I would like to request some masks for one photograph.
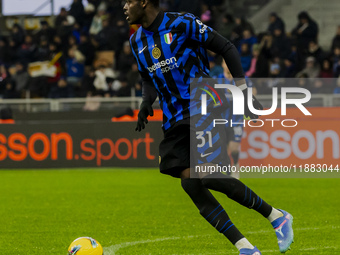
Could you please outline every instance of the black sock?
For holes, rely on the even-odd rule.
[[[238,241],[244,237],[234,225],[229,218],[229,217],[223,208],[207,188],[204,187],[200,179],[182,179],[181,183],[184,190],[190,197],[196,206],[199,210],[201,215],[217,230],[221,233],[225,235],[233,245]]]
[[[231,156],[233,160],[234,165],[236,165],[238,163],[239,157],[239,152],[237,151],[233,151],[231,154]]]
[[[203,185],[207,188],[213,190],[224,193],[230,198],[235,201],[244,206],[255,210],[261,214],[266,218],[269,216],[272,210],[272,207],[264,201],[256,194],[249,188],[240,181],[234,178],[228,177],[220,173],[214,174],[214,178],[208,177],[203,178],[202,181]]]

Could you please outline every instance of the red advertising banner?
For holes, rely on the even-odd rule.
[[[83,123],[58,123],[40,124],[34,123],[6,125],[0,125],[0,169],[11,168],[56,168],[79,167],[158,167],[158,145],[162,137],[161,122],[148,123],[148,131],[139,132],[135,132],[135,123],[111,123],[107,122],[103,123],[85,122]]]
[[[282,164],[287,165],[293,164],[297,165],[306,164],[324,164],[331,165],[339,164],[340,160],[340,147],[339,143],[340,137],[340,107],[317,107],[308,109],[312,115],[307,117],[297,108],[292,109],[288,108],[286,117],[281,115],[281,110],[279,109],[273,114],[268,117],[260,117],[264,121],[260,123],[249,123],[252,125],[264,125],[260,128],[246,126],[241,144],[240,165],[278,165]],[[297,123],[296,127],[287,127],[293,126]]]
[[[0,169],[9,168],[54,168],[77,167],[158,167],[158,146],[163,137],[161,126],[161,113],[156,111],[156,113],[143,132],[134,132],[136,115],[129,119],[114,120],[114,124],[109,122],[101,123],[88,122],[80,123],[64,123],[60,124],[52,123],[14,124],[10,125],[0,124]],[[286,116],[281,116],[281,108],[268,117],[264,116],[256,123],[246,121],[243,137],[241,144],[240,165],[248,166],[273,165],[285,165],[322,164],[333,165],[340,164],[340,107],[334,108],[308,108],[312,115],[307,117],[297,108],[288,108]]]

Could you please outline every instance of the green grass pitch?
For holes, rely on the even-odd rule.
[[[157,169],[79,169],[75,170],[48,170],[44,171],[18,170],[8,170],[0,171],[0,255],[67,254],[67,248],[74,239],[81,236],[90,236],[98,240],[103,246],[105,255],[122,254],[130,255],[137,254],[178,254],[182,255],[211,254],[238,254],[237,250],[199,215],[198,211],[181,187],[179,180],[159,174]],[[244,179],[243,181],[268,202],[274,206],[289,211],[294,217],[295,241],[287,255],[301,255],[316,254],[321,255],[340,254],[340,216],[339,211],[340,179]],[[235,224],[247,238],[265,254],[279,254],[275,233],[268,222],[255,212],[235,203],[222,194],[214,193],[228,213]]]

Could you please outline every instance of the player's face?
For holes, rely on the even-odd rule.
[[[127,17],[126,20],[127,20],[129,24],[141,24],[141,21],[144,15],[144,9],[143,5],[144,1],[138,0],[126,0],[126,2],[123,8],[124,12],[124,13]]]

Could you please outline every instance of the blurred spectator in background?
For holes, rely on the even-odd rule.
[[[267,29],[273,36],[274,34],[274,30],[276,29],[280,29],[284,35],[285,33],[285,25],[282,19],[274,12],[269,15],[269,21],[270,23]]]
[[[282,65],[280,58],[276,56],[275,56],[270,60],[269,65],[269,77],[272,79],[265,79],[265,82],[266,86],[263,86],[259,88],[259,92],[261,91],[262,93],[267,94],[272,94],[272,88],[276,87],[277,88],[281,87],[282,83],[282,79],[279,77],[282,77],[282,68],[281,63]]]
[[[15,66],[15,75],[14,73],[11,79],[12,79],[15,89],[16,98],[17,97],[25,97],[25,95],[24,93],[27,88],[29,81],[30,77],[27,71],[27,67],[21,62],[17,62]]]
[[[301,77],[301,75],[305,75],[309,78],[315,78],[319,77],[320,71],[320,66],[319,64],[314,57],[311,56],[306,59],[306,63],[305,67],[302,71],[297,74],[297,77]]]
[[[75,20],[72,16],[68,15],[65,20],[62,21],[61,26],[60,24],[57,28],[57,33],[60,37],[62,42],[62,44],[66,45],[68,43],[68,39],[70,35],[72,35],[73,30],[73,26],[75,22]]]
[[[262,36],[261,42],[259,46],[260,52],[256,62],[255,72],[253,73],[251,77],[258,78],[262,78],[269,77],[269,72],[270,66],[269,68],[270,61],[272,57],[271,49],[273,38],[269,33]]]
[[[334,88],[334,79],[330,79],[334,77],[334,76],[332,68],[331,61],[327,58],[323,60],[319,77],[322,78],[323,85],[324,89],[319,93],[332,93]]]
[[[241,38],[243,35],[243,31],[248,30],[249,30],[252,36],[255,34],[254,29],[251,23],[247,21],[245,17],[236,16],[235,18],[235,22],[236,26],[235,25],[234,32],[236,32]]]
[[[339,77],[340,75],[340,46],[336,46],[334,50],[333,63],[333,71],[334,77]]]
[[[209,72],[210,77],[217,77],[222,74],[223,74],[223,70],[222,63],[223,58],[221,56],[217,55],[212,52],[208,52],[214,55],[209,56],[210,74]]]
[[[14,124],[13,116],[13,112],[12,110],[9,106],[5,106],[0,108],[0,124],[6,123],[7,124]]]
[[[11,32],[11,36],[12,40],[14,43],[14,48],[18,48],[24,41],[25,36],[25,32],[20,25],[16,24],[14,24]]]
[[[89,3],[86,7],[85,5],[84,12],[83,29],[83,31],[88,32],[90,28],[93,18],[95,15],[96,9],[94,5]]]
[[[70,98],[74,97],[74,89],[73,85],[68,83],[65,78],[66,77],[61,77],[57,83],[52,86],[51,87],[49,94],[49,97],[54,99],[61,98]]]
[[[291,52],[289,56],[289,58],[293,59],[296,67],[296,72],[297,72],[301,71],[304,67],[305,63],[305,58],[302,53],[303,52],[298,51],[297,45],[296,44],[292,44],[291,47]]]
[[[242,45],[241,43],[241,53],[240,51],[241,64],[245,73],[246,72],[249,70],[251,64],[252,56],[250,48],[248,44],[247,43],[243,43]]]
[[[207,25],[211,27],[213,27],[213,25],[214,21],[213,23],[212,13],[207,4],[202,4],[202,13],[200,17],[202,22]]]
[[[340,47],[340,24],[337,28],[337,30],[336,34],[333,39],[332,41],[332,45],[331,50],[333,52],[335,48],[336,47]]]
[[[298,50],[305,53],[308,48],[310,40],[311,41],[317,41],[318,31],[318,27],[317,23],[313,20],[312,20],[307,12],[304,11],[299,13],[298,18],[298,22],[297,26],[293,29],[292,33],[295,37],[297,41]]]
[[[64,95],[69,93],[67,93],[67,89],[68,89],[66,80],[64,76],[66,72],[65,69],[65,58],[62,53],[58,49],[54,43],[49,44],[50,54],[49,61],[52,62],[56,69],[56,73],[55,73],[54,77],[48,77],[46,83],[47,84],[36,84],[41,86],[41,88],[36,90],[38,91],[40,90],[42,95],[46,94],[47,92],[49,98],[53,98],[68,97]]]
[[[119,56],[118,60],[116,64],[116,70],[120,72],[122,74],[126,74],[131,70],[131,66],[135,63],[134,57],[133,57],[129,41],[126,41],[124,44],[122,53]]]
[[[36,61],[35,60],[35,56],[37,48],[32,36],[30,35],[26,35],[24,41],[24,42],[19,48],[17,52],[18,56],[16,57],[22,62],[28,63]]]
[[[133,63],[132,66],[131,70],[128,72],[127,77],[128,85],[130,88],[134,88],[136,96],[142,96],[142,88],[140,82],[141,79],[139,74],[138,67],[136,63]]]
[[[243,40],[243,31],[245,30],[249,30],[251,33],[252,36],[254,34],[253,31],[252,25],[245,20],[246,19],[242,17],[235,17],[235,26],[232,31],[232,33],[230,39],[231,41],[240,52],[241,42],[242,38]]]
[[[11,59],[10,51],[9,48],[7,39],[5,37],[1,37],[0,40],[0,64],[4,65],[8,65],[10,63]]]
[[[114,91],[114,92],[113,96],[120,97],[127,97],[131,96],[131,86],[130,88],[129,83],[126,74],[121,74],[119,78],[119,81],[120,85],[118,89]]]
[[[59,35],[55,35],[53,38],[53,43],[56,47],[57,51],[62,51],[65,46],[65,44],[64,46],[61,38]]]
[[[80,35],[82,31],[80,30],[82,29],[79,23],[77,22],[75,23],[74,23],[73,27],[72,34],[75,38],[76,39],[76,43],[79,44],[80,40]]]
[[[333,78],[334,76],[331,64],[331,62],[328,58],[324,59],[322,63],[320,75],[319,77],[322,78]]]
[[[17,47],[15,42],[11,36],[9,39],[9,44],[8,42],[9,48],[8,46],[8,51],[10,58],[10,62],[6,64],[14,64],[17,60],[18,59],[17,54]]]
[[[78,47],[79,51],[85,56],[85,66],[91,66],[94,60],[95,56],[95,49],[94,47],[89,40],[89,38],[86,33],[82,33],[80,37],[80,43]]]
[[[285,59],[284,57],[284,68],[281,76],[285,78],[294,78],[296,75],[296,64],[294,58],[290,57],[286,57]]]
[[[97,70],[95,72],[94,86],[96,90],[95,94],[98,95],[100,95],[106,97],[110,97],[111,95],[112,87],[112,83],[114,79],[114,74],[112,69],[105,66],[99,66]]]
[[[80,97],[90,97],[94,96],[96,89],[94,86],[95,72],[94,68],[90,68],[87,73],[86,72],[83,78],[82,79],[79,94]]]
[[[240,42],[240,45],[242,45],[246,43],[246,45],[247,43],[250,51],[252,50],[252,46],[256,43],[257,43],[257,38],[250,32],[252,31],[248,29],[244,29],[246,30],[243,30],[242,34],[242,38]],[[239,47],[239,51],[241,52],[241,50]]]
[[[126,41],[129,41],[129,26],[125,18],[119,17],[118,17],[114,26],[115,30],[115,35],[117,36],[114,41],[115,41],[115,46],[114,50],[116,51],[116,56],[119,57],[119,55],[122,50],[123,46]]]
[[[79,91],[81,80],[84,75],[84,64],[85,58],[79,50],[77,50],[76,45],[68,50],[68,55],[66,61],[66,75],[67,75],[66,79],[68,86],[69,86],[73,87],[73,91]]]
[[[224,37],[230,40],[232,32],[236,25],[235,24],[233,16],[231,14],[227,14],[222,18],[222,22],[218,30],[219,33]]]
[[[98,50],[103,51],[111,50],[115,50],[116,46],[115,42],[116,42],[117,38],[118,40],[116,31],[114,27],[110,25],[108,16],[105,17],[107,18],[103,18],[102,23],[102,28],[97,34],[95,37],[96,41],[98,42],[99,46]]]
[[[77,40],[75,36],[74,35],[70,35],[68,38],[66,45],[65,45],[63,50],[65,55],[69,54],[68,53],[68,50],[73,47],[77,47]]]
[[[65,9],[64,7],[60,9],[60,13],[57,16],[55,20],[55,27],[58,28],[66,21],[67,21],[67,17],[68,13],[66,9],[66,7]]]
[[[274,28],[273,35],[273,40],[271,48],[271,50],[273,54],[278,56],[282,59],[290,55],[291,51],[291,42],[289,38],[283,33],[282,29],[277,27],[278,28]]]
[[[322,79],[313,79],[311,85],[310,92],[313,93],[327,93],[329,92],[329,88],[326,87]]]
[[[9,74],[4,64],[1,64],[0,67],[0,98],[3,98],[4,96],[4,94],[6,89],[6,85],[7,83],[10,78]]]
[[[277,56],[275,56],[275,58],[274,56],[270,62],[270,66],[269,77],[274,78],[281,77],[281,70],[282,72],[281,62],[280,58]]]
[[[251,77],[252,77],[255,72],[256,72],[257,62],[258,59],[260,55],[260,51],[261,49],[259,44],[254,44],[252,50],[252,57],[251,64],[249,69],[246,73],[246,76]]]
[[[16,90],[15,89],[15,85],[13,81],[14,80],[8,79],[7,78],[5,85],[4,91],[3,94],[3,98],[6,99],[12,99],[17,98]]]
[[[296,76],[296,78],[298,78],[297,82],[297,86],[300,88],[302,88],[310,90],[310,83],[311,79],[308,79],[308,78],[307,74],[301,73]]]
[[[340,76],[336,81],[336,86],[333,92],[335,94],[340,94]]]
[[[41,29],[37,32],[35,37],[37,42],[40,43],[42,37],[43,39],[47,38],[48,42],[50,42],[52,41],[55,34],[56,34],[56,30],[54,28],[50,27],[47,21],[44,20],[40,22],[41,26]]]
[[[69,15],[73,16],[78,24],[82,25],[84,20],[84,7],[82,1],[83,0],[73,0],[73,4],[72,2],[69,12]]]
[[[93,17],[89,31],[90,34],[92,35],[96,35],[101,31],[103,27],[102,26],[102,22],[106,15],[106,6],[105,4],[101,4],[98,8],[96,15]]]
[[[326,57],[326,55],[316,41],[313,40],[309,42],[308,52],[308,56],[313,56],[321,66],[323,61]]]
[[[263,42],[257,46],[253,47],[253,60],[251,61],[255,61],[254,58],[256,58],[256,64],[254,72],[251,72],[251,73],[250,77],[257,78],[263,78],[268,77],[269,73],[269,58],[267,54],[267,50],[266,47]],[[259,50],[259,54],[260,55],[256,56],[258,52]]]

